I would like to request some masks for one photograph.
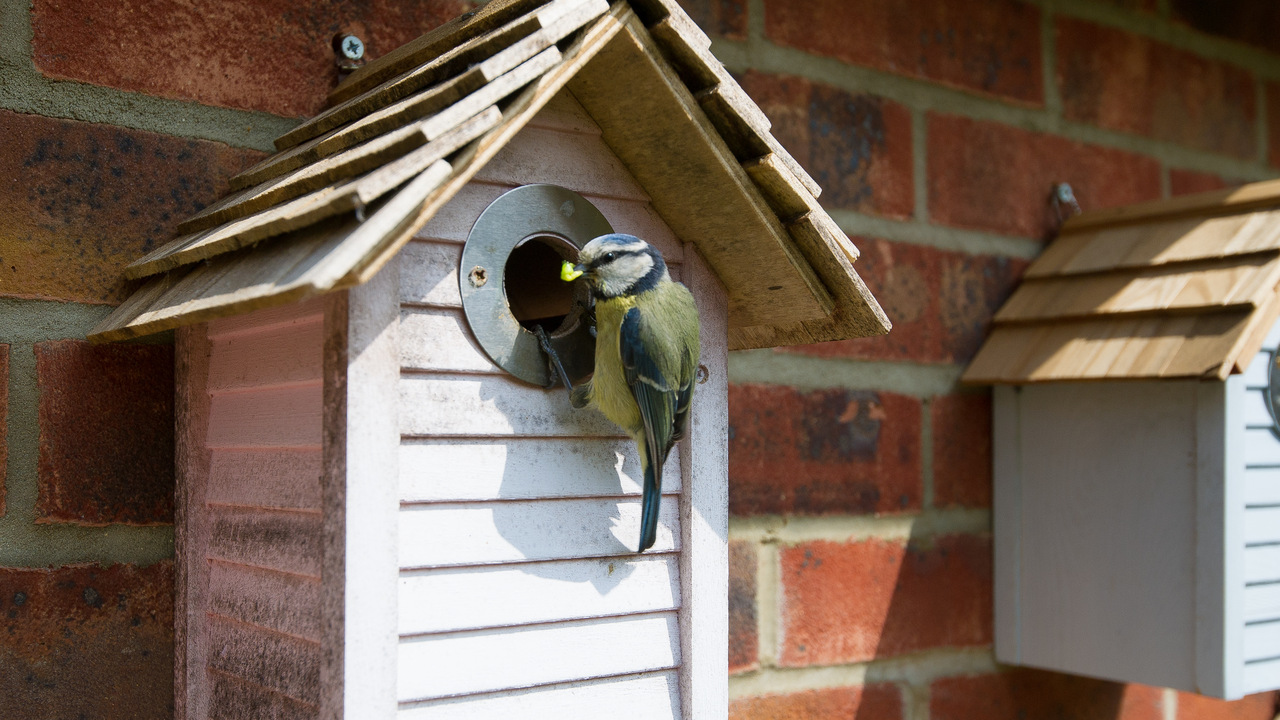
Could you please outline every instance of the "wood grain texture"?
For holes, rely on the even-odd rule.
[[[263,450],[218,448],[212,450],[209,473],[211,482],[205,499],[212,504],[275,509],[320,510],[320,447],[272,448]]]
[[[562,391],[553,392],[521,383],[505,375],[465,375],[409,374],[402,380],[400,394],[400,432],[406,436],[483,436],[516,434],[545,437],[619,437],[623,433],[598,413],[578,411],[569,406]]]
[[[216,562],[209,564],[210,588],[208,611],[228,619],[316,642],[320,640],[321,618],[316,611],[320,606],[320,582],[316,579],[294,574],[271,571],[261,568]]]
[[[1204,216],[1228,213],[1238,213],[1280,204],[1280,180],[1268,180],[1228,189],[1212,191],[1121,207],[1096,210],[1070,218],[1062,229],[1065,234],[1101,227],[1129,223],[1144,223],[1183,216]]]
[[[509,688],[518,688],[574,680],[672,668],[680,663],[679,637],[675,612],[606,620],[558,623],[515,630],[470,632],[408,639],[401,642],[398,683],[400,702]]]
[[[210,367],[209,388],[214,391],[244,390],[259,387],[286,385],[319,380],[321,376],[320,360],[321,322],[320,315],[312,315],[304,322],[292,323],[286,326],[274,326],[265,332],[211,338],[214,349]],[[247,344],[252,345],[252,353],[234,351]]]
[[[481,568],[462,568],[403,573],[400,579],[399,602],[399,629],[402,636],[614,616],[678,609],[681,601],[676,557],[665,555],[595,559],[581,559]]]
[[[303,701],[216,670],[210,670],[208,674],[211,687],[210,717],[241,718],[270,718],[274,720],[311,720],[316,717],[317,707],[312,703]]]
[[[231,563],[319,578],[322,538],[320,514],[314,513],[250,510],[215,507],[208,509],[210,529],[208,553],[209,557]]]
[[[307,383],[249,391],[215,393],[212,400],[208,443],[211,448],[289,447],[319,447],[321,428],[321,401],[320,384],[318,380]]]
[[[209,627],[211,645],[219,649],[209,657],[209,669],[237,677],[300,701],[315,704],[319,696],[319,647],[316,643],[215,617],[210,620]]]
[[[592,717],[607,707],[610,720],[681,720],[677,700],[678,690],[675,671],[658,671],[583,682],[557,684],[516,691],[504,691],[402,706],[398,716],[402,720],[467,720],[477,718],[517,717],[527,720],[552,720]]]

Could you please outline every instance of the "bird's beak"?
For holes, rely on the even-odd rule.
[[[580,265],[575,265],[568,261],[564,261],[561,268],[560,276],[563,281],[570,282],[584,274],[585,268]]]

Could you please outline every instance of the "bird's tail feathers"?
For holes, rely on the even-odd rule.
[[[645,460],[644,465],[642,512],[639,546],[637,552],[643,552],[652,546],[655,542],[661,496],[661,482],[662,464]]]

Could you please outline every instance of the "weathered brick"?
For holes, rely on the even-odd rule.
[[[1223,189],[1243,184],[1243,181],[1236,179],[1228,179],[1215,174],[1174,168],[1169,170],[1171,195],[1175,196]]]
[[[71,3],[54,0],[35,0],[32,7],[33,55],[37,68],[48,77],[81,81],[131,91],[222,106],[263,111],[288,116],[312,115],[324,108],[326,95],[338,82],[332,38],[342,32],[352,32],[365,41],[369,59],[384,54],[480,3],[452,0],[345,2],[341,0],[267,0],[249,3],[229,1],[192,3],[181,0],[154,0],[143,6],[99,0]]]
[[[855,267],[892,322],[893,330],[889,335],[788,347],[779,351],[821,356],[884,360],[906,360],[923,363],[965,363],[976,353],[986,335],[992,316],[1014,289],[1028,263],[1020,259],[999,256],[967,254],[878,239],[857,237],[854,242],[862,254]]]
[[[6,344],[0,344],[0,519],[5,515],[8,444],[7,446],[8,432],[7,413],[8,407],[9,363],[9,356],[10,346]]]
[[[1251,695],[1235,701],[1224,701],[1192,693],[1180,692],[1177,695],[1177,717],[1184,720],[1273,720],[1280,709],[1280,693],[1268,692]]]
[[[1057,720],[1162,720],[1162,690],[1148,686],[1123,684],[1071,675],[1028,669],[1014,669],[999,674],[937,680],[930,687],[930,720],[1022,720],[1026,718],[1053,718]]]
[[[220,143],[182,139],[106,125],[54,119],[0,111],[0,218],[0,295],[94,303],[118,303],[129,295],[119,278],[122,267],[172,237],[174,225],[214,200],[225,188],[225,179],[262,154],[258,152],[234,149]]]
[[[892,513],[917,510],[921,507],[922,489],[920,435],[922,408],[919,400],[891,393],[834,389],[803,392],[784,386],[742,384],[729,386],[730,425],[729,440],[730,514],[742,516],[766,514],[809,515]]]
[[[63,567],[54,569],[0,568],[0,684],[0,716],[38,720],[61,720],[65,718],[92,718],[96,720],[169,720],[173,713],[173,564],[167,561],[147,567],[128,565]]]
[[[728,547],[729,557],[729,670],[731,674],[755,669],[758,661],[758,639],[756,593],[756,552],[754,543],[741,540],[731,540]]]
[[[932,221],[941,224],[1040,239],[1055,227],[1048,203],[1051,188],[1058,182],[1070,183],[1082,208],[1089,210],[1157,199],[1161,196],[1161,167],[1155,159],[1120,150],[1100,147],[996,123],[931,113],[928,119],[928,212]]]
[[[735,40],[745,40],[747,35],[747,24],[748,10],[746,0],[678,0],[679,4],[704,31],[710,35]]]
[[[1071,18],[1061,17],[1057,19],[1057,69],[1065,117],[1117,131],[1139,134],[1200,149],[1252,159],[1256,154],[1256,94],[1253,74],[1245,70],[1155,42],[1145,37]]]
[[[1024,104],[1041,105],[1043,100],[1040,30],[1040,11],[1035,5],[1004,0],[975,3],[934,0],[905,3],[894,0],[814,0],[807,2],[767,0],[765,7],[765,34],[773,42],[848,62],[994,96]]]
[[[956,506],[978,508],[991,507],[992,481],[992,418],[991,397],[989,392],[969,394],[958,394],[934,397],[930,404],[933,444],[934,503],[938,508]]]
[[[117,523],[150,525],[172,522],[174,479],[174,385],[172,345],[119,345],[93,346],[78,340],[39,342],[35,347],[39,402],[39,447],[37,515],[40,521],[98,525]]]
[[[729,712],[730,720],[874,720],[899,720],[903,715],[901,692],[893,684],[843,687],[810,690],[788,694],[769,695],[736,699],[730,703]]]
[[[1200,0],[1171,0],[1170,7],[1172,18],[1203,32],[1251,44],[1273,52],[1280,52],[1280,35],[1275,31],[1280,25],[1280,5],[1266,0],[1218,0],[1208,4]]]
[[[910,218],[914,208],[911,121],[910,111],[903,105],[873,95],[853,93],[796,76],[771,74],[749,71],[740,78],[742,85],[771,120],[775,136],[822,187],[821,203],[828,209],[849,209],[895,218]]]
[[[781,550],[782,614],[779,664],[786,666],[826,665],[870,660],[941,647],[984,647],[992,643],[992,566],[990,541],[987,537],[957,535],[909,542],[879,540],[845,543],[819,541],[790,546]]]

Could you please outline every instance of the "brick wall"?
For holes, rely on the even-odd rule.
[[[1084,209],[1118,205],[1275,177],[1280,166],[1280,16],[1268,2],[934,0],[688,0],[691,13],[716,40],[713,47],[772,120],[775,133],[825,188],[822,201],[863,251],[857,267],[895,324],[889,337],[736,354],[730,358],[731,717],[883,720],[1024,719],[1184,720],[1218,718],[1270,720],[1277,710],[1273,693],[1228,703],[1161,689],[996,665],[992,650],[991,468],[990,395],[985,389],[960,387],[956,380],[984,338],[990,318],[1055,226],[1046,202],[1053,183],[1069,182]]]
[[[1161,718],[1270,718],[1272,696],[1223,703],[1157,689],[996,666],[991,653],[990,396],[955,382],[997,308],[1051,229],[1045,201],[1051,183],[1069,181],[1084,207],[1100,207],[1272,177],[1280,163],[1280,18],[1265,0],[1199,4],[1190,0],[919,0],[685,0],[725,61],[773,120],[777,135],[826,188],[822,200],[864,252],[858,267],[896,324],[888,338],[736,354],[731,360],[731,693],[734,718]],[[275,137],[318,108],[335,80],[329,41],[338,31],[356,31],[377,55],[474,5],[468,0],[114,3],[0,0],[0,503],[0,717],[170,718],[172,650],[171,347],[159,343],[96,349],[81,342],[85,332],[128,292],[117,280],[121,265],[168,238],[178,220],[216,198],[229,174],[259,159]]]

